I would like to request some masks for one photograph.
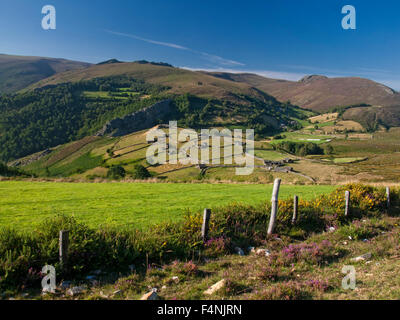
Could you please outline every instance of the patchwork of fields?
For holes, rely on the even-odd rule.
[[[145,228],[153,224],[181,219],[188,211],[197,212],[207,207],[212,208],[236,202],[254,205],[270,200],[273,185],[253,184],[192,184],[142,183],[66,183],[44,182],[3,181],[0,184],[0,227],[11,227],[21,230],[28,230],[32,229],[45,219],[58,214],[74,215],[81,222],[93,227],[104,225],[111,225],[121,227]],[[306,186],[285,185],[281,187],[280,199],[290,198],[295,194],[304,199],[311,199],[321,194],[331,192],[336,186]]]

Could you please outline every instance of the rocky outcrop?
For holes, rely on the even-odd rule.
[[[225,279],[222,279],[222,280],[213,285],[207,290],[203,293],[206,295],[211,295],[215,293],[225,287],[227,282]]]
[[[107,122],[101,130],[97,132],[96,136],[104,136],[106,135],[115,137],[122,136],[138,131],[146,129],[155,126],[158,122],[161,119],[167,115],[171,112],[171,100],[167,99],[159,102],[151,106],[144,109],[131,114],[127,115],[122,118],[117,118]]]
[[[310,83],[314,81],[323,80],[328,79],[328,77],[320,75],[309,75],[304,77],[300,80],[298,81],[301,83]]]
[[[51,153],[52,151],[51,149],[47,149],[43,151],[32,155],[28,157],[21,159],[15,161],[10,164],[11,167],[15,167],[26,166],[36,161],[37,161]]]

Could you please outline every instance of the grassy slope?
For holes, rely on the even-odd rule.
[[[397,181],[400,176],[398,165],[400,158],[398,143],[400,129],[394,128],[388,132],[382,132],[376,133],[368,139],[345,139],[344,134],[323,135],[308,133],[302,131],[285,133],[285,140],[303,142],[309,139],[322,139],[314,142],[323,144],[330,139],[330,143],[334,148],[334,154],[330,156],[310,157],[310,160],[324,159],[320,162],[306,160],[302,160],[298,163],[291,165],[296,170],[314,178],[320,183],[327,184],[339,184],[350,180],[364,182]],[[53,153],[23,168],[24,170],[41,175],[46,175],[45,167],[49,168],[50,173],[53,177],[64,176],[70,176],[74,178],[83,179],[99,177],[104,178],[109,170],[105,166],[121,164],[127,170],[128,174],[132,172],[134,164],[139,163],[147,166],[145,158],[148,145],[145,141],[145,131],[118,138],[88,138],[56,148]],[[276,174],[257,168],[251,176],[236,176],[234,170],[230,168],[215,168],[207,171],[203,179],[210,181],[242,181],[270,183],[277,177],[282,178],[285,183],[308,183],[306,179],[290,174]],[[163,165],[149,168],[155,177],[174,182],[181,182],[199,180],[200,171],[197,167],[184,166]],[[255,155],[268,160],[278,160],[289,156],[272,150],[270,143],[266,141],[256,141],[255,146]],[[112,147],[115,157],[110,158],[106,151]],[[350,161],[366,159],[365,161],[354,163],[349,163]],[[255,165],[261,165],[260,161],[256,160]],[[279,142],[283,140],[273,140],[272,143]],[[105,160],[105,163],[101,164],[101,159]],[[83,143],[89,141],[88,145]]]
[[[98,184],[82,183],[9,182],[3,181],[0,185],[0,227],[13,226],[19,229],[29,229],[47,217],[53,216],[59,213],[72,214],[90,226],[96,226],[106,224],[115,224],[119,226],[133,226],[143,228],[155,223],[180,219],[188,210],[199,211],[207,207],[216,207],[235,202],[241,202],[249,204],[256,204],[269,199],[272,189],[272,185],[185,184],[118,183],[102,183]],[[316,196],[333,190],[334,186],[282,186],[280,197],[284,199],[297,194],[303,199],[310,199]]]
[[[86,63],[71,61],[63,59],[36,57],[14,56],[0,54],[0,93],[6,93],[15,92],[24,88],[38,81],[53,75],[58,72],[62,72],[70,70],[74,70],[87,67],[91,64]]]
[[[343,227],[331,234],[317,235],[304,242],[321,244],[322,240],[328,240],[344,256],[331,260],[327,259],[326,263],[320,265],[306,261],[300,261],[289,267],[278,267],[274,270],[270,270],[266,267],[268,258],[252,254],[242,257],[235,255],[225,257],[199,265],[200,272],[196,275],[185,275],[179,274],[172,268],[165,268],[161,271],[151,271],[141,281],[137,281],[136,286],[124,286],[125,281],[138,278],[133,276],[120,279],[116,284],[124,290],[119,296],[112,296],[114,286],[106,285],[91,288],[84,296],[100,299],[99,292],[109,299],[138,299],[146,292],[136,289],[148,285],[152,287],[161,287],[159,283],[163,283],[167,286],[159,292],[160,297],[167,300],[189,300],[193,299],[208,300],[264,300],[268,299],[277,300],[341,300],[400,299],[400,281],[398,275],[399,262],[398,258],[399,250],[398,244],[399,218],[386,217],[379,221],[375,219],[365,219],[363,224],[368,225],[370,231],[378,233],[374,236],[367,236],[368,242],[363,239],[349,240],[348,236],[353,235],[349,227]],[[356,289],[342,289],[342,280],[345,276],[341,269],[346,265],[354,266],[356,271]],[[222,279],[229,279],[228,290],[221,290],[210,296],[206,296],[203,292]],[[372,253],[372,260],[354,263],[349,259],[367,253]],[[171,278],[178,275],[179,283],[174,283]],[[297,246],[300,242],[291,242]]]
[[[272,143],[277,143],[285,141],[298,142],[310,142],[314,143],[319,144],[325,143],[332,139],[332,137],[327,135],[316,135],[299,132],[286,132],[282,134],[286,137],[283,139],[273,140]]]
[[[188,93],[202,97],[207,97],[237,101],[237,97],[234,96],[238,93],[261,97],[260,93],[249,85],[244,83],[238,83],[222,79],[218,79],[209,75],[182,69],[163,66],[157,66],[150,64],[128,63],[96,65],[84,70],[71,71],[54,75],[35,84],[30,87],[31,89],[48,85],[69,82],[76,82],[82,80],[87,80],[99,77],[104,77],[118,75],[128,75],[147,82],[171,87],[170,92],[179,94]]]
[[[246,257],[230,256],[205,265],[200,269],[210,274],[203,279],[190,279],[178,285],[171,285],[159,294],[166,299],[281,299],[319,299],[340,300],[353,299],[357,300],[382,299],[400,299],[400,294],[398,272],[399,263],[398,258],[399,250],[397,245],[400,219],[386,217],[383,221],[371,220],[365,220],[364,224],[370,224],[376,233],[381,233],[383,229],[390,232],[387,235],[383,234],[373,237],[366,242],[361,239],[350,241],[348,237],[349,232],[343,228],[331,235],[317,236],[307,241],[319,243],[323,240],[330,240],[336,247],[337,251],[343,250],[346,255],[335,261],[327,261],[326,265],[308,265],[304,263],[296,263],[294,267],[276,271],[283,275],[275,280],[268,280],[263,278],[262,274],[269,275],[265,270],[265,258],[252,255]],[[210,297],[205,297],[203,293],[207,288],[226,276],[234,284],[232,292],[218,292]],[[341,287],[341,283],[344,276],[341,271],[344,265],[351,265],[355,267],[356,273],[356,290],[346,290]],[[368,252],[372,253],[373,257],[370,261],[354,263],[349,259]],[[301,288],[297,292],[290,289],[297,286]],[[285,292],[284,287],[289,289]]]
[[[332,145],[335,149],[336,157],[340,157],[359,158],[365,157],[369,158],[365,161],[350,165],[343,166],[343,170],[345,174],[352,175],[362,174],[364,172],[368,172],[376,176],[376,181],[398,181],[400,174],[399,164],[400,162],[400,149],[398,145],[398,141],[400,134],[400,128],[393,128],[387,132],[378,132],[373,135],[373,139],[367,140],[341,140],[333,141]]]
[[[96,137],[88,137],[78,141],[57,147],[52,153],[35,162],[23,168],[27,171],[39,175],[48,175],[55,177],[70,176],[77,179],[86,179],[105,178],[108,170],[107,166],[116,165],[122,165],[129,175],[133,170],[134,164],[141,164],[147,167],[153,176],[166,181],[179,182],[196,181],[200,179],[201,169],[191,165],[162,165],[149,167],[146,161],[146,153],[149,146],[146,142],[146,130],[118,138]],[[253,174],[246,176],[236,176],[234,168],[214,168],[207,171],[202,179],[213,181],[217,180],[221,181],[254,182],[271,183],[276,176],[282,178],[284,182],[298,182],[307,183],[306,179],[286,174],[272,174],[263,169],[255,168]],[[288,156],[275,151],[266,143],[255,142],[255,155],[268,160],[280,160]],[[113,158],[107,153],[107,149],[112,149],[114,153]],[[255,165],[262,165],[261,160],[255,159]],[[221,150],[221,164],[223,164],[223,150]]]
[[[305,241],[297,241],[282,235],[277,239],[268,239],[263,246],[271,252],[273,258],[246,252],[246,256],[229,255],[214,259],[205,259],[194,253],[191,261],[186,263],[176,261],[172,264],[160,266],[156,265],[146,270],[144,265],[137,266],[135,271],[126,273],[122,276],[113,276],[105,273],[98,277],[95,284],[88,281],[75,281],[74,285],[85,283],[89,287],[80,294],[71,298],[62,289],[55,295],[41,295],[38,289],[33,289],[28,298],[43,299],[137,300],[151,288],[157,288],[157,293],[160,298],[166,300],[325,300],[345,300],[400,299],[400,281],[398,276],[399,260],[399,244],[400,218],[395,213],[399,208],[394,208],[389,215],[385,214],[378,217],[365,217],[361,220],[355,220],[338,227],[334,232],[325,232],[313,235]],[[343,266],[353,266],[355,270],[355,289],[344,289],[341,284],[345,275],[342,271]],[[289,252],[295,252],[291,246],[315,248],[319,255],[304,255],[285,263],[282,257],[290,258]],[[225,287],[211,295],[205,295],[203,292],[222,279],[227,281]],[[351,259],[370,252],[371,257],[363,261],[355,262]],[[19,299],[28,299],[23,294],[9,295]],[[329,249],[321,252],[324,242]]]
[[[247,105],[253,105],[248,99],[244,99],[243,96],[250,97],[257,100],[270,102],[276,99],[250,84],[218,78],[201,72],[197,72],[178,68],[133,62],[134,63],[118,63],[99,65],[94,65],[83,70],[75,70],[56,74],[32,85],[27,89],[33,89],[42,87],[48,85],[54,85],[69,82],[76,82],[84,80],[89,80],[94,78],[121,75],[126,75],[153,84],[165,86],[170,88],[169,93],[178,94],[184,94],[188,93],[203,98],[214,99]],[[315,113],[297,108],[295,113],[310,116],[315,115]]]

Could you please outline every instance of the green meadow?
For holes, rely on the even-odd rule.
[[[253,184],[197,184],[137,183],[71,183],[49,182],[0,181],[0,227],[10,227],[20,230],[31,230],[45,219],[58,214],[73,215],[79,221],[93,227],[104,225],[144,229],[153,224],[179,220],[188,212],[199,212],[205,208],[213,208],[234,203],[243,203],[253,205],[259,204],[270,199],[273,185]],[[296,193],[301,199],[311,199],[321,194],[330,192],[336,188],[332,186],[320,186],[282,185],[280,195],[281,199],[291,198]]]

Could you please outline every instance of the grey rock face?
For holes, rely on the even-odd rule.
[[[52,150],[48,149],[47,149],[43,151],[35,154],[27,158],[18,160],[11,163],[11,166],[14,167],[25,166],[30,164],[34,162],[39,160],[52,152]]]
[[[167,99],[159,102],[151,106],[144,109],[131,114],[127,115],[122,118],[117,118],[107,122],[101,130],[97,132],[96,136],[104,136],[106,135],[115,137],[122,136],[138,131],[146,129],[155,126],[159,120],[171,112],[171,100]]]

